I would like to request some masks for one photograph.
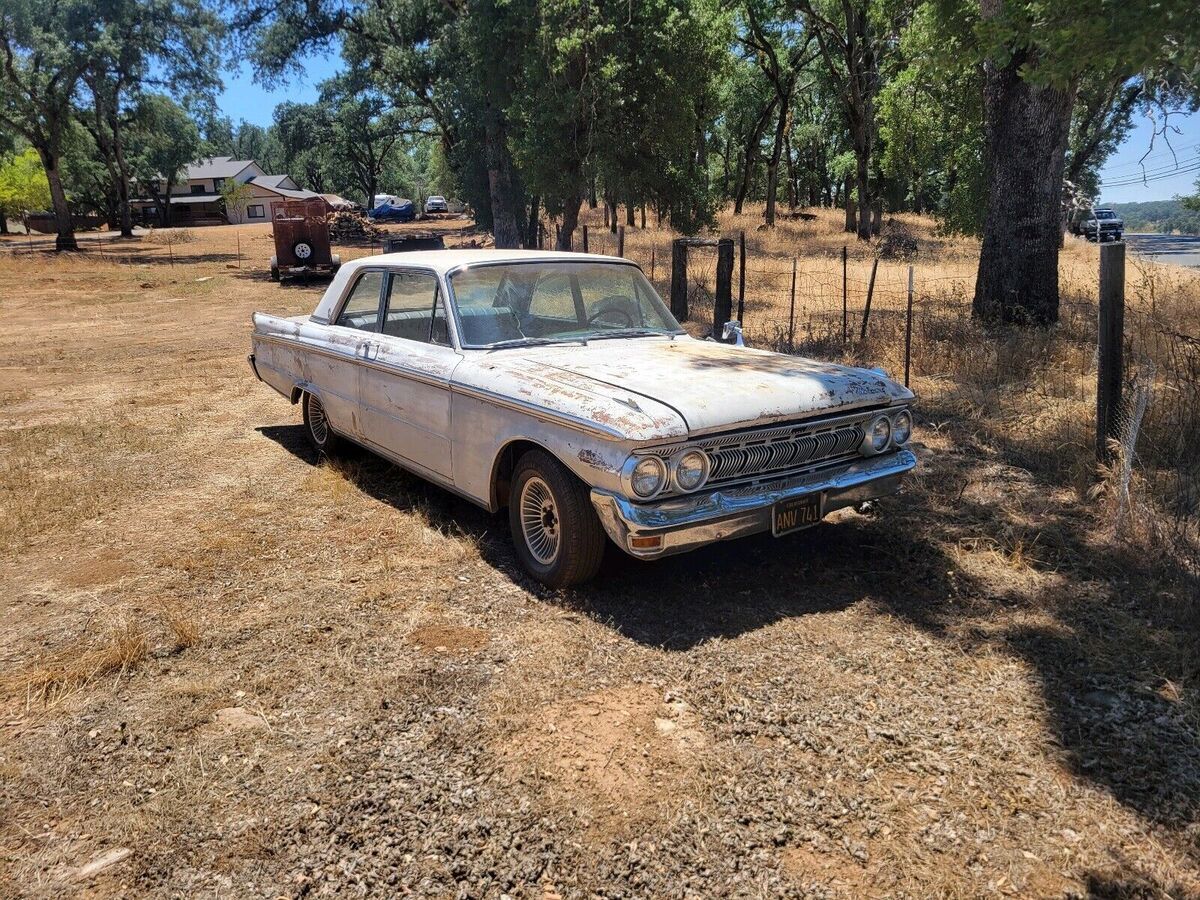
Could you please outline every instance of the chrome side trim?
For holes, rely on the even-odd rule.
[[[624,440],[624,435],[618,430],[566,413],[550,409],[493,392],[480,388],[452,382],[450,386],[451,392],[481,400],[509,409],[527,414],[537,419],[610,439]]]
[[[343,361],[350,362],[444,389],[530,415],[540,420],[565,426],[574,430],[612,439],[623,440],[625,436],[619,431],[582,418],[522,401],[479,388],[464,385],[450,381],[433,378],[424,373],[404,367],[364,359],[360,356],[350,356],[298,339],[273,335],[255,334],[254,339],[300,349]]]
[[[417,370],[402,366],[382,363],[374,360],[365,359],[360,355],[351,356],[306,341],[301,338],[288,338],[275,335],[255,334],[253,339],[301,349],[344,362],[351,362],[376,370],[406,378],[436,387],[447,388],[450,383],[448,379],[439,379]],[[378,337],[376,332],[363,332],[363,334],[374,334]]]

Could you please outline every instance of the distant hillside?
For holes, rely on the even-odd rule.
[[[1137,232],[1177,233],[1191,235],[1200,235],[1200,211],[1185,209],[1178,200],[1157,201],[1108,204],[1124,221],[1126,231]]]

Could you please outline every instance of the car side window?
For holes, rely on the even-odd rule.
[[[448,345],[449,341],[443,302],[440,293],[437,279],[433,275],[418,273],[394,272],[389,274],[383,334],[421,342]]]
[[[334,325],[374,332],[378,330],[379,303],[384,273],[376,270],[369,270],[361,275],[355,284],[343,308]]]

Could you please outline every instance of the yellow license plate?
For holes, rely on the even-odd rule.
[[[779,536],[814,525],[820,522],[823,516],[823,494],[817,493],[785,500],[773,505],[772,529],[774,536]]]

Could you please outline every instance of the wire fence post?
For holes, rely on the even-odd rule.
[[[237,248],[238,268],[241,269],[242,267],[242,257],[240,247],[240,229],[236,229],[235,234],[237,241]]]
[[[732,311],[732,277],[734,265],[734,244],[732,238],[721,238],[717,245],[716,285],[714,304],[712,336],[719,339],[722,334],[725,323],[729,321]]]
[[[172,268],[174,265],[173,251],[171,234],[168,231],[167,238],[169,257],[169,261]]]
[[[1125,246],[1122,241],[1100,246],[1097,394],[1096,454],[1098,462],[1105,465],[1112,464],[1114,457],[1111,442],[1119,437],[1119,421],[1124,370],[1123,350],[1125,267]]]
[[[845,244],[842,249],[842,273],[843,277],[842,282],[843,318],[842,322],[843,328],[843,347],[848,341],[848,295],[847,272],[848,250]]]
[[[908,282],[905,339],[905,366],[904,383],[907,388],[910,384],[911,354],[913,319],[913,307],[914,277],[913,266],[909,265],[908,270]]]
[[[688,317],[687,274],[687,244],[685,239],[677,238],[672,241],[672,267],[671,274],[670,307],[672,313],[678,321],[685,321]]]
[[[625,229],[625,225],[618,226],[617,237],[617,251],[616,255],[619,257],[624,257]]]
[[[650,278],[653,283],[655,277],[656,257],[656,248],[652,245],[651,251],[650,270]]]
[[[796,256],[793,256],[793,264],[791,284],[789,316],[788,345],[789,354],[794,351],[794,334],[796,289],[798,260]]]
[[[589,253],[589,238],[588,227],[585,223],[582,227],[582,253]]]
[[[744,324],[744,308],[746,273],[746,250],[745,233],[743,229],[740,234],[739,290],[738,298],[737,319],[738,322]]]
[[[865,340],[867,332],[869,316],[870,314],[878,264],[878,256],[873,261],[869,282],[860,335],[860,340]]]

